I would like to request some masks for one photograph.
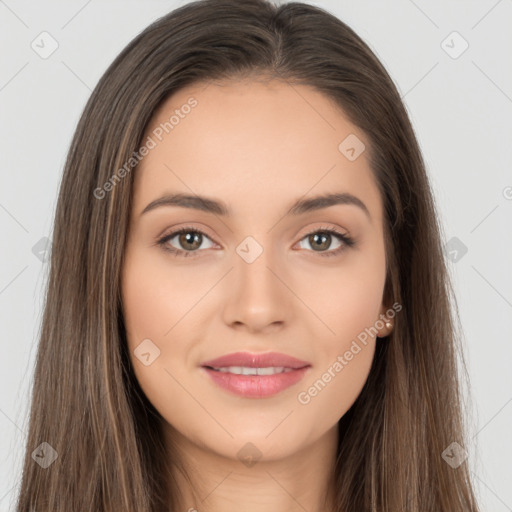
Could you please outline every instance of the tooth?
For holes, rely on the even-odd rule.
[[[292,371],[292,368],[278,367],[252,368],[253,367],[237,367],[233,366],[231,367],[227,367],[215,368],[215,370],[225,373],[230,373],[238,375],[252,375],[250,376],[259,375],[264,376],[277,374],[280,373],[284,373]]]
[[[258,368],[257,370],[257,374],[260,375],[271,375],[284,372],[284,367],[270,367],[268,368]]]
[[[253,372],[254,369],[252,368],[241,367],[231,366],[233,367],[228,367],[227,366],[226,371],[233,374],[242,375],[252,375],[257,373]]]

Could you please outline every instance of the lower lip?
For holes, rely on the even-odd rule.
[[[264,376],[252,375],[241,375],[216,371],[209,368],[203,367],[214,382],[222,388],[240,396],[254,398],[262,398],[272,396],[297,383],[303,378],[309,367],[305,367],[287,372]]]

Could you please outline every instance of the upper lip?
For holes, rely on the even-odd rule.
[[[295,369],[303,368],[310,365],[310,363],[285,354],[273,352],[261,353],[236,352],[219,357],[202,363],[201,366],[214,368],[237,367],[262,368],[275,367],[281,367]]]

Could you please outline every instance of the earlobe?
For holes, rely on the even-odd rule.
[[[391,319],[387,317],[385,313],[381,313],[379,317],[375,324],[379,330],[377,337],[382,338],[389,336],[393,330],[394,325]],[[387,311],[388,307],[383,310]]]
[[[393,324],[390,320],[386,320],[388,321],[385,321],[385,333],[380,337],[386,337],[390,335],[393,329]]]
[[[379,325],[384,322],[384,327],[381,328],[383,329],[379,329],[377,336],[379,338],[384,338],[388,337],[391,333],[393,329],[393,325],[392,322],[388,321],[378,321],[377,324]]]

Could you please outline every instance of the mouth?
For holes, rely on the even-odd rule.
[[[262,398],[275,395],[299,382],[311,366],[308,362],[300,360],[284,354],[272,353],[257,354],[243,353],[235,353],[203,363],[202,367],[216,385],[223,389],[239,396],[254,398]]]

